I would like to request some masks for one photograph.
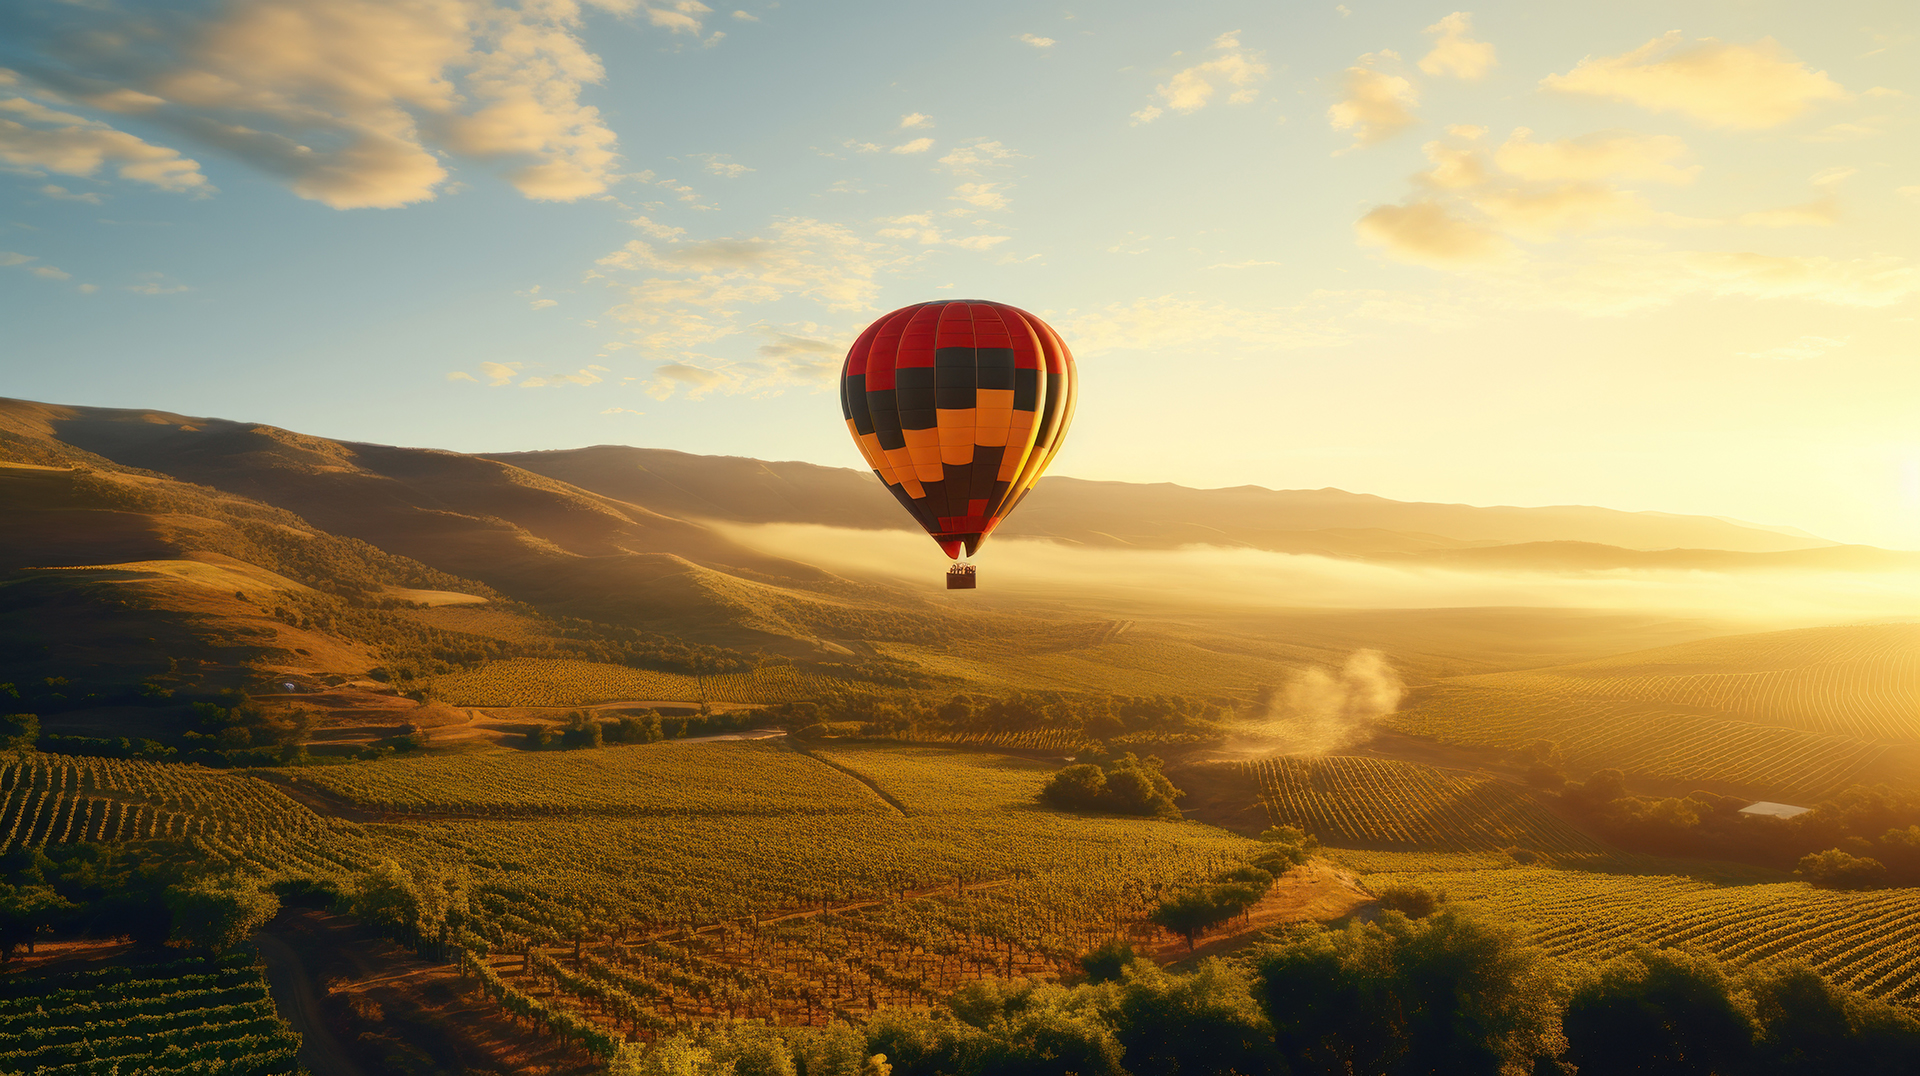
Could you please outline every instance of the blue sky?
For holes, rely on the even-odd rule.
[[[70,403],[155,408],[260,421],[328,436],[479,451],[621,443],[858,466],[830,388],[846,344],[873,317],[916,300],[973,294],[1045,315],[1081,358],[1083,406],[1055,474],[1200,485],[1333,486],[1407,499],[1523,504],[1575,503],[1736,516],[1874,544],[1920,549],[1920,160],[1914,128],[1920,21],[1911,4],[1659,3],[1439,6],[1412,4],[797,5],[473,0],[233,0],[224,4],[13,4],[0,20],[0,394]]]

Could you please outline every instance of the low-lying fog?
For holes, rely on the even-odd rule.
[[[1573,572],[1464,570],[1204,546],[1169,551],[1092,549],[1043,540],[994,538],[978,556],[981,591],[1008,599],[1080,600],[1177,614],[1208,606],[1230,610],[1521,607],[1650,612],[1737,618],[1786,626],[1920,616],[1920,573],[1652,570],[1626,569]],[[802,524],[711,524],[742,545],[853,577],[880,577],[936,592],[949,562],[926,536],[904,531],[854,530]]]

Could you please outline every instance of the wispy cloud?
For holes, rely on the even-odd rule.
[[[1180,70],[1163,83],[1156,86],[1159,103],[1151,103],[1131,115],[1135,124],[1153,122],[1167,109],[1184,114],[1196,111],[1206,106],[1222,88],[1230,89],[1227,99],[1232,104],[1247,104],[1259,99],[1258,85],[1265,81],[1269,68],[1259,52],[1243,48],[1239,39],[1239,31],[1229,31],[1216,38],[1211,47],[1219,54],[1215,58]]]
[[[96,120],[56,110],[24,97],[0,99],[0,162],[32,174],[53,173],[90,178],[110,168],[120,178],[175,192],[206,192],[212,190],[198,163],[170,147],[156,145]],[[97,201],[97,196],[71,195],[61,187],[50,185],[41,189],[48,196]]]
[[[1471,12],[1454,12],[1434,25],[1427,27],[1425,33],[1437,36],[1433,49],[1419,61],[1419,69],[1430,75],[1450,75],[1469,81],[1481,79],[1497,62],[1494,45],[1471,39]]]
[[[1012,36],[1015,40],[1039,49],[1050,49],[1057,43],[1055,39],[1041,36],[1030,33],[1021,33]]]
[[[1680,31],[1673,31],[1630,52],[1616,56],[1585,59],[1568,73],[1549,75],[1540,84],[1555,91],[1619,99],[1656,112],[1677,112],[1712,126],[1753,129],[1776,127],[1801,115],[1820,102],[1846,98],[1846,90],[1824,72],[1811,70],[1770,37],[1746,46],[1707,38],[1688,44]]]
[[[510,4],[502,0],[387,2],[379,0],[235,0],[195,16],[72,4],[26,44],[51,60],[31,73],[37,84],[87,108],[133,114],[285,180],[296,194],[338,209],[399,206],[431,199],[448,179],[447,158],[499,164],[510,182],[529,198],[565,201],[600,193],[615,179],[616,137],[595,108],[580,102],[581,88],[602,78],[600,61],[581,44],[581,11],[575,3]],[[64,140],[124,159],[178,186],[203,186],[197,165],[172,151],[112,137],[98,122],[63,133]],[[707,7],[692,0],[660,4],[597,0],[597,6],[643,14],[655,27],[698,35]]]
[[[1408,128],[1419,120],[1411,110],[1419,101],[1418,91],[1408,79],[1379,70],[1377,64],[1400,60],[1397,54],[1388,49],[1378,53],[1366,54],[1344,72],[1342,98],[1329,107],[1328,118],[1333,129],[1354,132],[1354,148],[1377,144]]]

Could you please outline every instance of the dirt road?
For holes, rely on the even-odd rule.
[[[262,930],[252,937],[266,965],[266,974],[274,1002],[281,1016],[301,1034],[303,1042],[298,1057],[300,1064],[314,1076],[367,1076],[343,1049],[327,1027],[312,981],[298,954],[282,940]]]

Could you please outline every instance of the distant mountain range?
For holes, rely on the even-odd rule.
[[[861,677],[998,675],[1041,647],[1132,647],[1167,671],[1134,681],[1141,692],[1177,682],[1238,647],[1132,630],[1119,645],[1119,621],[1061,633],[1065,611],[986,601],[962,604],[885,579],[858,579],[737,543],[720,524],[817,524],[866,529],[907,529],[907,518],[870,472],[619,446],[486,455],[346,442],[263,425],[153,411],[89,408],[0,399],[0,642],[30,657],[0,678],[64,676],[66,668],[125,667],[125,678],[152,675],[154,647],[239,676],[371,667],[397,630],[365,619],[369,598],[453,591],[610,627],[573,628],[624,652],[670,645],[618,635],[621,630],[808,661],[856,663]],[[1920,555],[1849,546],[1708,517],[1569,507],[1522,508],[1410,503],[1336,490],[1200,489],[1048,477],[1000,534],[1104,548],[1167,550],[1196,543],[1467,570],[1584,571],[1627,568],[1880,570],[1920,566]],[[1285,663],[1393,636],[1442,664],[1459,659],[1464,639],[1492,638],[1464,613],[1413,612],[1397,630],[1296,618],[1279,638],[1254,628],[1265,672],[1233,672],[1239,678],[1284,676]],[[1006,653],[961,667],[948,660],[955,639],[994,640]],[[478,643],[427,639],[407,628],[414,652],[473,649]],[[1500,645],[1511,661],[1537,644],[1518,627]],[[1051,680],[1097,683],[1110,674],[1102,665]],[[273,602],[309,602],[291,629]],[[1149,667],[1113,651],[1114,669]],[[1216,631],[1202,615],[1191,630]]]

